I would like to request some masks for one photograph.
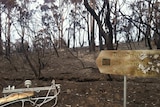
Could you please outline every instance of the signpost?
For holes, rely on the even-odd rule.
[[[138,77],[160,77],[160,50],[108,50],[104,51],[101,51],[97,59],[96,58],[96,63],[101,73],[110,74],[120,75],[124,75],[124,107],[126,107],[126,88],[127,86],[126,81],[127,76]]]

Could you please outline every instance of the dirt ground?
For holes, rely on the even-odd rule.
[[[3,72],[3,70],[0,71],[0,91],[8,85],[14,85],[18,88],[24,88],[23,82],[27,79],[32,80],[32,87],[43,86],[47,86],[51,84],[53,78],[56,82],[56,83],[61,85],[61,91],[58,97],[58,102],[56,107],[123,107],[123,76],[111,75],[113,80],[109,81],[108,75],[104,74],[100,74],[95,62],[96,57],[97,59],[98,53],[88,53],[86,54],[78,53],[78,59],[70,55],[66,55],[63,51],[59,57],[54,57],[56,56],[51,57],[51,62],[42,72],[42,77],[38,80],[34,78],[33,72],[29,71],[27,73],[22,71],[18,72],[13,71]],[[160,78],[139,78],[127,77],[127,107],[160,107]],[[20,103],[16,103],[8,107],[21,107]],[[45,105],[41,107],[51,107],[51,102]],[[33,107],[28,103],[26,103],[25,107]],[[0,95],[2,98],[2,92]]]

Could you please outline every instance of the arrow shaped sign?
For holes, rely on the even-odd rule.
[[[109,74],[124,75],[128,76],[143,77],[160,77],[160,50],[104,50],[106,51],[101,51],[97,59],[96,58],[96,63],[98,67],[100,72],[102,73]]]

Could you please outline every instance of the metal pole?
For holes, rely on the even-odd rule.
[[[124,79],[124,100],[123,107],[126,107],[126,103],[127,99],[126,100],[127,92],[127,78],[125,74]]]

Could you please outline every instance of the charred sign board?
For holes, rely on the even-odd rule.
[[[96,63],[101,73],[110,74],[122,75],[138,77],[160,77],[160,50],[104,50],[106,51],[101,51],[97,59],[96,58]]]

